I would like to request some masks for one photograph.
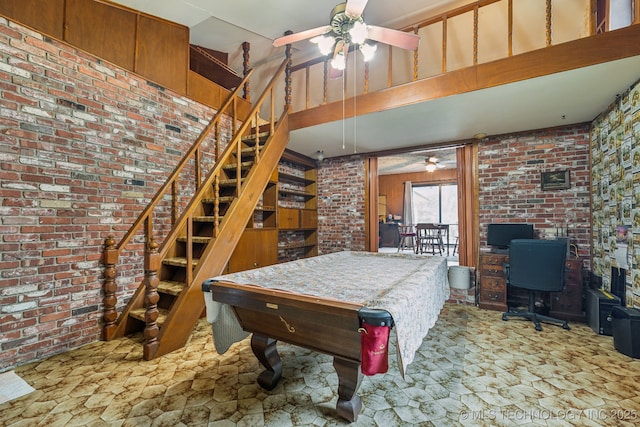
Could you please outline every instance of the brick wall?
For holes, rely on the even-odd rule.
[[[486,225],[492,222],[525,222],[534,224],[534,228],[541,238],[555,238],[557,226],[568,227],[570,241],[578,247],[580,256],[589,261],[590,249],[589,145],[590,137],[590,124],[579,125],[525,132],[510,136],[505,136],[481,142],[479,149],[479,215],[481,248],[486,247]],[[570,189],[543,191],[540,184],[541,171],[570,170]]]
[[[130,73],[4,19],[0,20],[0,370],[93,342],[100,338],[101,300],[101,256],[103,240],[110,234],[119,240],[195,140],[213,114],[212,110],[148,82]],[[141,247],[139,238],[125,258],[130,260],[118,269],[119,306],[124,304],[142,274],[135,261]],[[180,184],[181,204],[192,193],[193,181],[188,175]],[[170,210],[168,204],[156,221],[166,228]],[[206,169],[215,159],[208,153],[203,160]],[[228,139],[228,122],[222,138]]]
[[[361,251],[365,249],[365,168],[364,157],[360,155],[350,156],[324,160],[318,169],[318,240],[319,254],[325,254],[345,250]]]

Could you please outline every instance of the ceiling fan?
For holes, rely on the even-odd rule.
[[[434,170],[438,169],[446,167],[444,165],[440,163],[439,159],[435,157],[429,157],[425,159],[426,165],[425,167],[426,171],[431,172],[436,171]]]
[[[333,53],[332,67],[341,70],[345,68],[346,60],[350,45],[358,46],[366,61],[371,59],[376,49],[377,45],[367,43],[367,40],[388,44],[402,49],[415,50],[418,46],[420,39],[419,35],[382,27],[365,24],[362,15],[368,0],[348,0],[344,3],[341,3],[334,7],[330,15],[330,24],[324,26],[280,37],[274,40],[273,45],[277,47],[307,39],[317,44],[322,54],[327,55]]]

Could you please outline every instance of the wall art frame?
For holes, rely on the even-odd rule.
[[[545,191],[554,190],[561,190],[570,188],[570,170],[561,170],[559,171],[553,171],[541,172],[541,190]]]

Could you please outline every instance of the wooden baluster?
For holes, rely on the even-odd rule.
[[[477,5],[474,8],[473,34],[473,64],[477,66],[478,60],[478,27],[479,13],[479,9]]]
[[[513,55],[513,0],[508,0],[508,57],[514,56]]]
[[[233,97],[232,104],[232,121],[233,119],[232,127],[233,131],[232,134],[234,137],[237,135],[239,126],[238,116],[237,105],[237,99]]]
[[[245,41],[242,45],[243,51],[243,76],[246,77],[249,72],[250,68],[250,43]],[[250,83],[248,79],[244,84],[243,91],[243,97],[250,103]]]
[[[185,271],[186,272],[185,283],[188,287],[192,283],[193,277],[193,216],[189,215],[187,220],[186,227],[186,243],[185,243],[187,263]]]
[[[276,121],[275,114],[275,92],[273,86],[270,90],[270,113],[271,111],[270,118],[270,125],[269,130],[270,128],[269,134],[272,135],[274,134],[275,126],[275,119]]]
[[[309,109],[310,103],[310,71],[309,66],[306,66],[305,69],[305,109]]]
[[[292,62],[292,45],[287,43],[285,50],[285,54],[287,59],[287,63],[285,71],[285,109],[290,112],[291,106],[292,82],[291,74]],[[283,34],[288,35],[292,34],[292,30],[288,30]]]
[[[107,340],[110,339],[116,326],[117,314],[116,308],[117,300],[116,294],[117,288],[116,280],[117,271],[116,266],[118,258],[118,251],[116,247],[116,242],[111,234],[105,239],[103,257],[104,269],[104,278],[103,289],[104,295],[103,299],[104,309],[103,319],[105,323],[103,329],[103,339]]]
[[[392,76],[393,52],[393,48],[390,44],[388,47],[388,53],[389,51],[388,58],[388,87],[391,87],[393,78]]]
[[[214,190],[214,224],[213,237],[217,237],[219,232],[219,215],[220,211],[219,207],[220,189],[219,180],[219,176],[217,173],[214,178],[214,182],[213,186]]]
[[[447,59],[446,61],[447,53],[447,18],[448,17],[444,16],[442,22],[442,29],[443,33],[442,38],[442,73],[446,73],[447,65]]]
[[[260,133],[259,118],[259,114],[260,113],[256,112],[255,120],[256,124],[255,133],[255,142],[254,149],[255,163],[258,163],[260,159]]]
[[[176,223],[178,219],[178,196],[179,198],[178,189],[178,185],[177,181],[173,181],[171,185],[172,196],[171,197],[171,221],[172,225]]]
[[[324,63],[323,84],[323,104],[326,104],[328,100],[328,82],[329,68],[328,70],[329,64],[329,60],[325,59]]]
[[[551,46],[552,39],[551,36],[551,30],[552,8],[552,0],[546,0],[546,45],[547,47]]]
[[[241,138],[237,138],[237,142],[236,151],[237,152],[236,159],[236,197],[240,197],[241,187],[241,171],[242,153],[242,149]]]
[[[200,147],[198,147],[194,154],[195,172],[195,189],[196,191],[200,188],[202,181],[201,151]]]
[[[159,344],[157,338],[159,331],[159,327],[157,321],[159,314],[158,304],[159,296],[157,289],[159,283],[158,272],[160,265],[160,254],[158,254],[158,245],[152,237],[148,242],[145,254],[145,276],[143,282],[145,289],[144,305],[145,307],[145,323],[143,356],[145,360],[150,360],[155,353]]]
[[[414,58],[413,71],[413,81],[417,81],[418,79],[418,65],[419,55],[418,48],[416,48],[413,53]],[[419,27],[415,25],[414,30],[414,34],[418,36]],[[365,72],[367,71],[366,69]]]
[[[221,134],[221,124],[217,123],[215,127],[215,161],[217,162],[219,158],[221,150],[220,138]]]

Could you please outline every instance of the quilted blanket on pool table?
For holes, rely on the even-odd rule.
[[[446,258],[418,255],[359,252],[344,251],[216,277],[218,279],[241,284],[250,284],[354,303],[373,308],[385,309],[392,315],[395,325],[398,364],[403,375],[428,332],[434,325],[445,302],[449,297],[449,289]],[[220,343],[223,348],[231,343]]]

